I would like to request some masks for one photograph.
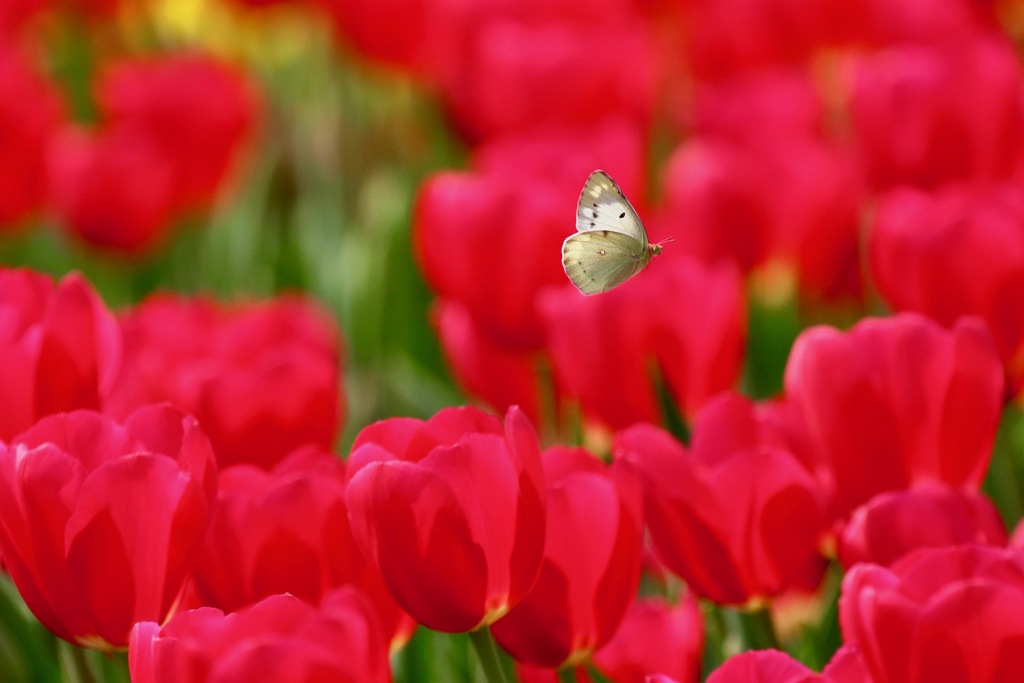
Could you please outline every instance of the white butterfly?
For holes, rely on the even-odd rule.
[[[562,246],[562,263],[567,276],[582,293],[588,295],[604,292],[614,288],[642,270],[662,248],[660,244],[649,244],[646,232],[638,215],[614,180],[602,170],[595,170],[589,177],[582,191],[577,208],[576,223],[577,233],[566,238]]]

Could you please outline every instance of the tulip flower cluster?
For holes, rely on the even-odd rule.
[[[91,88],[93,95],[87,106],[97,112],[90,126],[71,118],[72,104],[19,47],[20,41],[2,37],[17,23],[0,12],[0,120],[4,125],[0,164],[4,180],[0,195],[0,230],[12,231],[24,225],[33,214],[46,213],[78,240],[102,249],[131,254],[150,252],[165,241],[180,217],[208,210],[229,179],[255,127],[259,100],[251,80],[234,66],[204,55],[189,54],[111,59],[96,71]],[[100,12],[104,2],[81,2],[85,11]]]
[[[555,683],[1010,683],[1024,680],[1024,13],[1020,0],[686,0],[208,0],[2,0],[0,33],[0,680],[131,680],[137,683],[283,681]],[[585,178],[597,168],[614,177],[661,251],[641,273],[602,295],[584,296],[566,277],[559,258]],[[211,225],[202,235],[180,234],[185,222]]]

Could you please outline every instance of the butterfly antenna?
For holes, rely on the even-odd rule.
[[[670,236],[661,240],[657,243],[656,244],[657,246],[661,246],[667,243],[670,243],[675,241],[673,237]]]

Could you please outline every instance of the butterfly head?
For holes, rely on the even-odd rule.
[[[669,237],[662,240],[657,243],[649,245],[648,249],[653,257],[660,254],[662,250],[664,244],[669,243],[674,241],[673,237]]]

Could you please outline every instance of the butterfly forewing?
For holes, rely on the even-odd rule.
[[[594,294],[610,290],[628,279],[644,267],[650,258],[650,251],[632,236],[609,230],[595,230],[578,233],[567,238],[562,247],[563,266],[567,275],[576,287],[585,294]]]
[[[619,187],[612,178],[602,171],[596,170],[589,177],[581,193],[577,208],[576,228],[579,233],[594,231],[611,231],[626,235],[639,242],[645,251],[648,243],[647,236],[639,217]]]

